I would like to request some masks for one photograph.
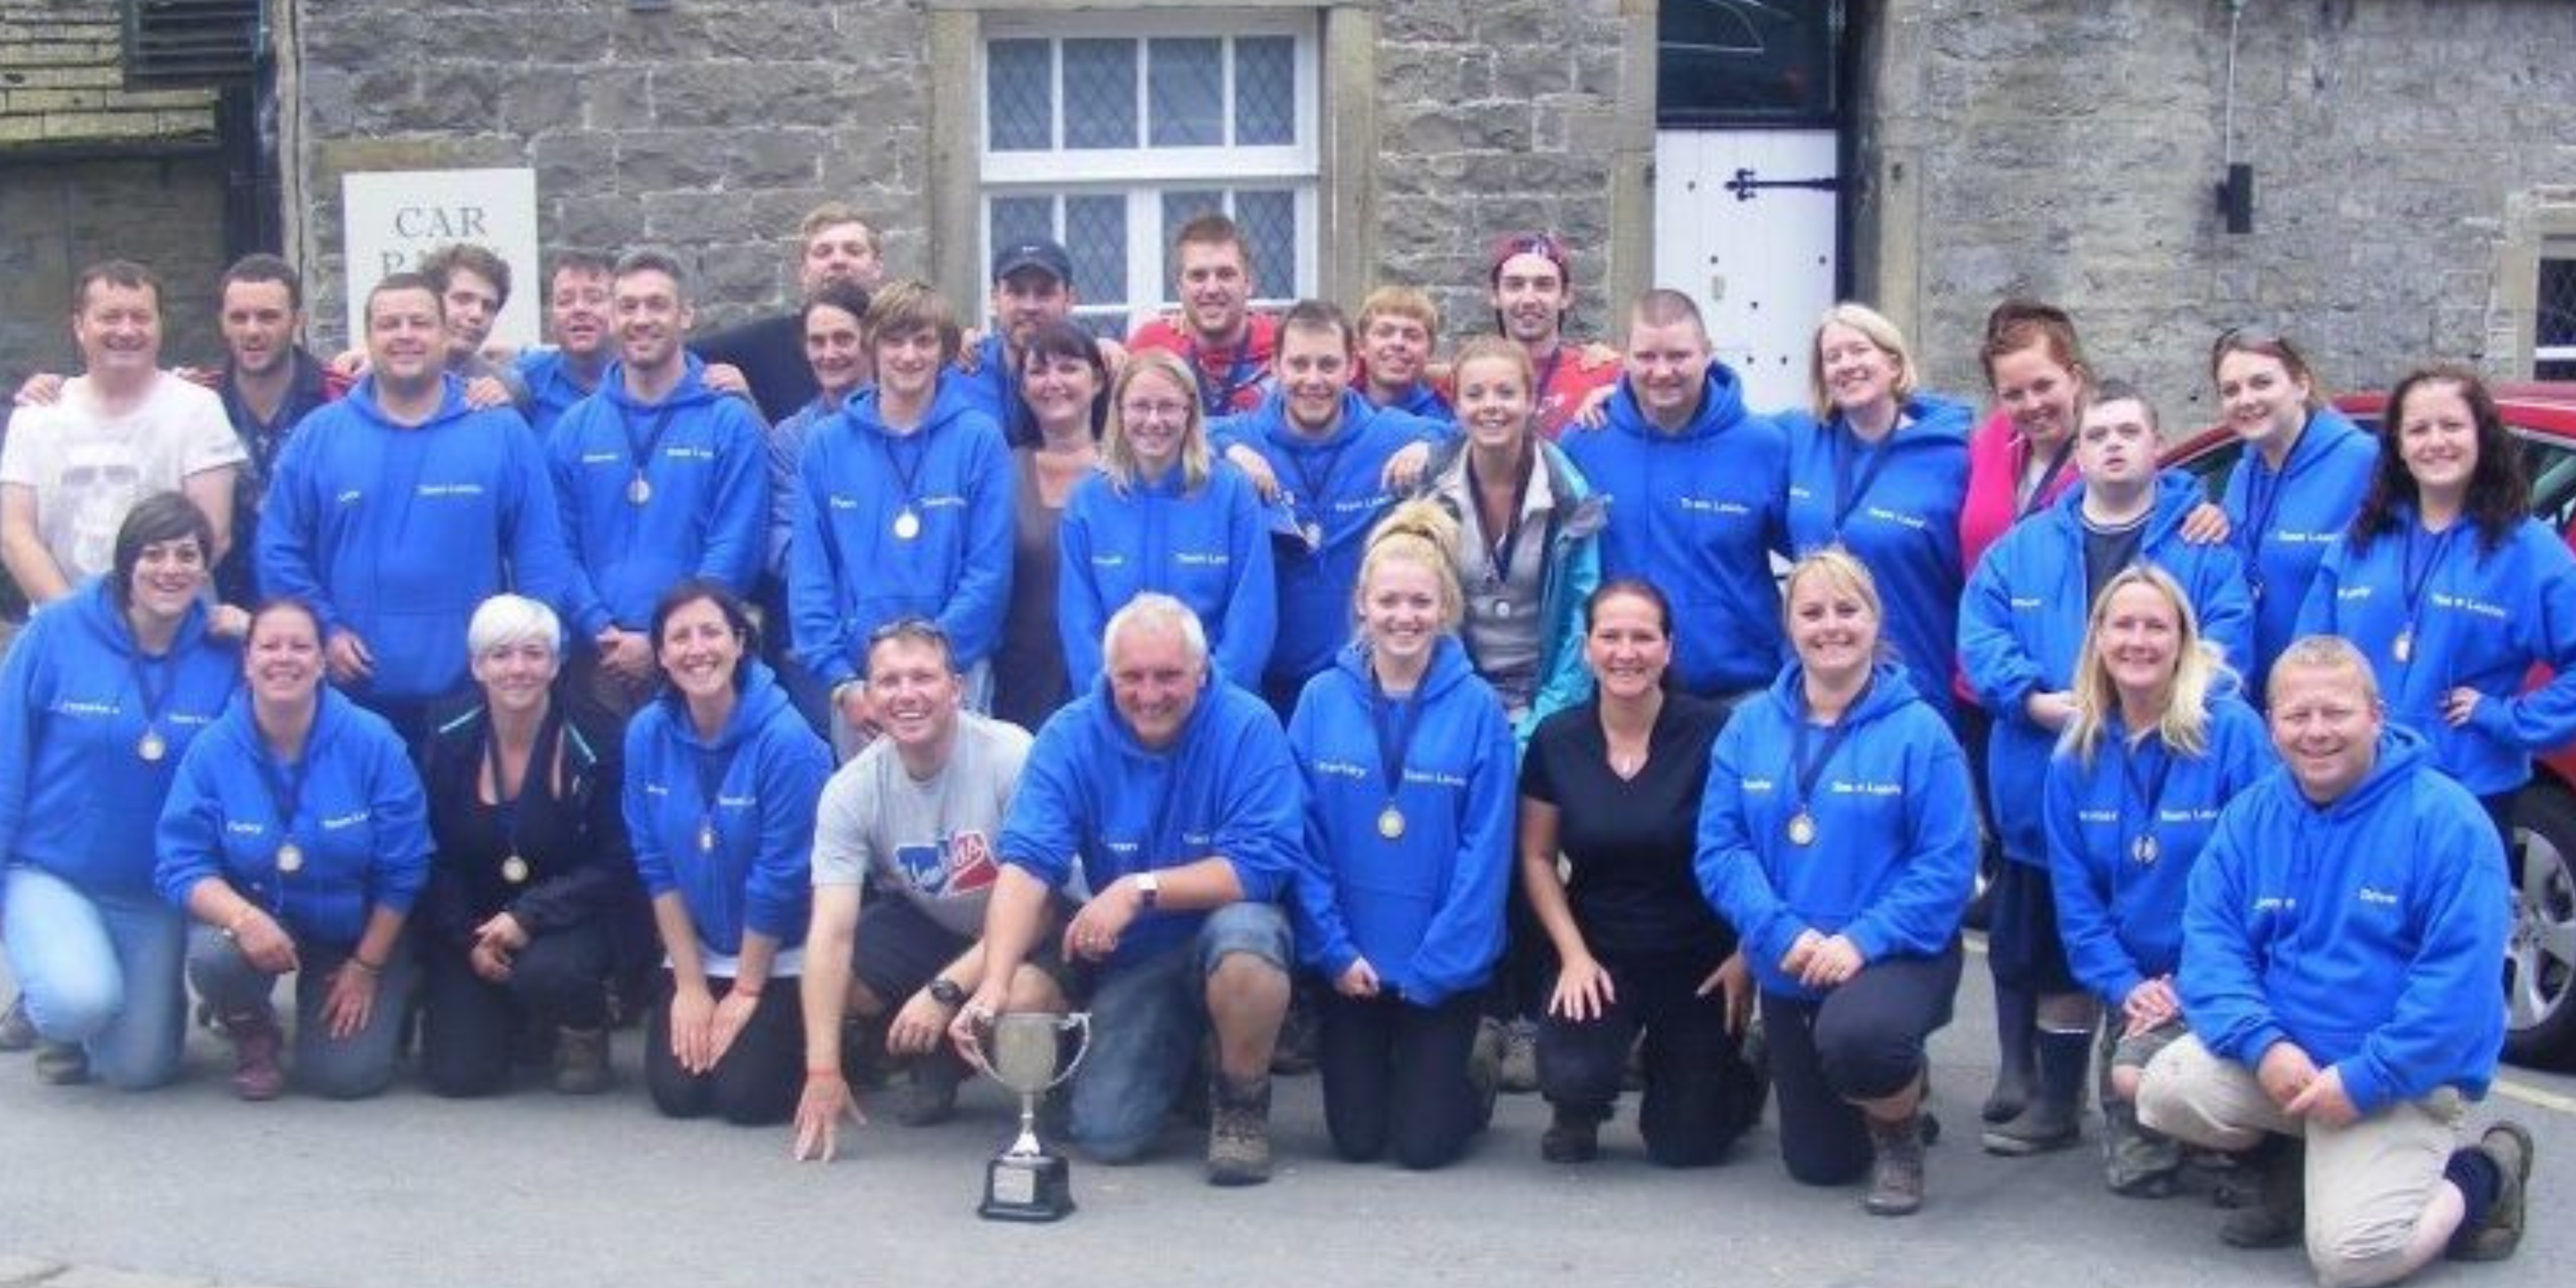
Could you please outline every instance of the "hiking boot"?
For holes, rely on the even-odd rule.
[[[1868,1189],[1863,1199],[1865,1211],[1877,1216],[1904,1216],[1920,1210],[1925,1194],[1925,1148],[1919,1113],[1897,1123],[1868,1122],[1873,1154]]]
[[[1980,1140],[1988,1152],[2005,1156],[2028,1156],[2069,1147],[2079,1142],[2083,1092],[2093,1044],[2091,1034],[2042,1031],[2037,1040],[2039,1078],[2034,1094],[2018,1115],[1986,1128]]]
[[[569,1095],[590,1095],[604,1092],[611,1084],[608,1034],[606,1028],[585,1030],[565,1027],[557,1033],[552,1060],[552,1082],[557,1093]]]
[[[5,1012],[0,1012],[0,1052],[20,1052],[33,1048],[39,1040],[39,1034],[26,1010],[24,996],[22,992],[12,998]]]
[[[1320,1042],[1320,1024],[1318,1007],[1303,987],[1291,991],[1290,1003],[1274,1045],[1270,1068],[1270,1073],[1287,1076],[1299,1076],[1314,1072],[1317,1067]]]
[[[1471,1047],[1467,1069],[1467,1079],[1478,1108],[1476,1121],[1480,1127],[1490,1124],[1499,1091],[1506,1038],[1501,1026],[1490,1019],[1481,1020]]]
[[[1561,1164],[1579,1164],[1594,1161],[1599,1157],[1598,1130],[1606,1115],[1602,1110],[1559,1105],[1554,1107],[1551,1122],[1541,1137],[1541,1156],[1547,1162]]]
[[[2268,1249],[2292,1246],[2303,1239],[2305,1142],[2293,1137],[2272,1137],[2245,1154],[2244,1161],[2257,1178],[2253,1201],[2230,1212],[2220,1225],[2219,1238],[2230,1246],[2248,1249]]]
[[[1235,1086],[1220,1073],[1211,1078],[1210,1092],[1212,1115],[1206,1158],[1207,1176],[1210,1184],[1229,1187],[1261,1184],[1270,1178],[1271,1150],[1268,1129],[1271,1089],[1267,1075],[1248,1086]]]
[[[842,1032],[842,1065],[846,1080],[853,1090],[873,1090],[882,1088],[888,1083],[891,1059],[885,1046],[886,1022],[883,1017],[867,1019],[853,1016],[845,1021]]]
[[[1503,1049],[1500,1065],[1500,1091],[1511,1094],[1527,1094],[1537,1090],[1538,1082],[1536,1053],[1538,1028],[1535,1020],[1524,1017],[1510,1020],[1505,1028]]]
[[[2451,1259],[2474,1262],[2504,1261],[2518,1249],[2525,1225],[2527,1192],[2536,1147],[2529,1129],[2512,1120],[2501,1120],[2483,1133],[2476,1148],[2495,1164],[2499,1178],[2496,1195],[2482,1222],[2455,1243]]]
[[[232,1081],[237,1095],[243,1100],[257,1102],[274,1100],[284,1091],[285,1075],[281,1062],[283,1039],[273,1012],[264,1009],[257,1012],[224,1018],[225,1031],[234,1044],[236,1065]]]
[[[89,1062],[84,1048],[80,1044],[40,1040],[35,1049],[34,1062],[36,1076],[41,1083],[59,1086],[79,1085],[87,1081],[89,1076]]]
[[[906,1091],[895,1107],[896,1120],[908,1127],[924,1127],[946,1122],[954,1116],[960,1087],[966,1072],[962,1061],[950,1051],[939,1050],[910,1061],[910,1074]]]

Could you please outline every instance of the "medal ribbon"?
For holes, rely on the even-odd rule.
[[[2403,550],[2402,599],[2406,615],[2406,631],[2411,635],[2420,618],[2420,605],[2427,591],[2433,573],[2443,561],[2452,538],[2460,526],[2457,522],[2430,541],[2427,556],[2419,569],[2416,558],[2417,538],[2422,529],[2419,519],[2406,527],[2406,540]]]
[[[256,764],[278,820],[280,846],[292,841],[294,823],[300,812],[301,797],[310,763],[312,732],[308,730],[304,743],[290,770],[278,764],[272,751],[262,742]]]
[[[701,826],[713,828],[722,785],[728,776],[740,749],[738,745],[721,751],[702,748],[693,748],[693,761],[701,808]],[[690,843],[693,849],[697,838],[693,836]]]
[[[622,402],[619,406],[622,427],[635,478],[643,478],[651,461],[658,450],[676,408],[666,405],[654,418],[650,431],[639,444],[635,435],[634,418]]]
[[[1805,718],[1805,704],[1802,697],[1799,714],[1793,725],[1792,750],[1795,791],[1794,812],[1805,812],[1820,773],[1852,729],[1851,713],[1857,710],[1868,697],[1870,686],[1864,686],[1845,710],[1843,718],[1827,729],[1821,746],[1811,761],[1808,754],[1809,739],[1815,726]]]
[[[1836,487],[1832,525],[1834,543],[1838,544],[1849,516],[1867,494],[1892,453],[1890,442],[1883,441],[1874,448],[1863,448],[1846,420],[1839,423],[1831,439]],[[1856,483],[1853,476],[1853,457],[1856,453],[1866,455],[1868,459]]]
[[[140,698],[147,733],[156,729],[159,718],[171,695],[178,651],[175,647],[147,665],[145,655],[138,651],[128,656],[129,669]]]
[[[2120,815],[2123,833],[2119,840],[2125,854],[2137,836],[2153,834],[2159,818],[2162,797],[2176,758],[2163,745],[2159,735],[2150,733],[2149,738],[2154,745],[2152,772],[2142,780],[2139,769],[2140,760],[2147,758],[2147,743],[2134,743],[2124,735],[2120,740],[2121,766],[2125,790]],[[2143,802],[2145,821],[2142,828],[2131,829],[2128,824],[2131,802]]]
[[[879,447],[901,490],[904,509],[912,509],[918,498],[918,478],[926,463],[927,446],[924,440],[929,428],[925,425],[911,433],[899,436],[877,435]],[[911,465],[906,469],[896,448],[899,442],[910,449]]]
[[[2045,507],[2050,490],[2073,455],[2074,437],[2071,433],[2066,442],[2059,447],[2039,479],[2018,508],[2017,517],[2027,517]]]
[[[1381,776],[1385,785],[1387,802],[1392,806],[1402,784],[1410,747],[1417,729],[1422,707],[1418,694],[1404,699],[1393,698],[1386,693],[1372,665],[1371,673],[1372,722],[1379,750]]]
[[[1486,534],[1485,551],[1487,566],[1486,589],[1499,589],[1507,584],[1513,567],[1517,548],[1524,526],[1523,520],[1532,476],[1535,471],[1535,456],[1534,452],[1524,458],[1524,464],[1514,496],[1506,529],[1499,541],[1494,541],[1490,533]],[[1480,527],[1482,491],[1471,451],[1465,468],[1469,495],[1479,507]]]
[[[1329,487],[1341,457],[1350,445],[1348,439],[1328,450],[1307,450],[1297,446],[1289,446],[1286,453],[1299,485],[1298,499],[1311,511],[1313,521],[1321,531],[1325,518],[1324,489]],[[1319,456],[1322,462],[1320,471],[1309,470],[1309,462]]]
[[[541,766],[550,766],[555,758],[554,745],[560,718],[560,709],[550,704],[533,741],[528,762],[518,792],[505,791],[503,772],[498,753],[498,741],[487,712],[483,740],[483,759],[493,785],[494,805],[505,857],[522,854],[517,837],[518,808],[525,794],[529,775],[539,772]]]

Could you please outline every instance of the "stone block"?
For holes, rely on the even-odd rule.
[[[530,141],[527,159],[536,169],[540,202],[549,195],[607,191],[617,183],[621,172],[618,163],[619,136],[605,131],[557,131]]]
[[[498,124],[501,131],[531,137],[551,131],[579,128],[585,119],[585,92],[581,77],[583,69],[576,67],[541,66],[529,68],[529,73],[511,77],[500,86],[498,94]]]

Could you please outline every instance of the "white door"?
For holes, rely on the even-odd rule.
[[[1744,378],[1748,405],[1766,411],[1807,404],[1808,346],[1816,320],[1835,300],[1838,200],[1837,137],[1833,130],[1659,130],[1655,174],[1655,284],[1687,292],[1700,304],[1718,354]]]

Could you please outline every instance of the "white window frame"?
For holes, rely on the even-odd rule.
[[[2541,237],[2533,265],[2532,283],[2534,302],[2532,318],[2532,349],[2530,369],[2535,375],[2543,363],[2576,363],[2576,343],[2549,345],[2540,342],[2539,286],[2550,265],[2561,263],[2576,264],[2576,236],[2553,235]]]
[[[1170,190],[1286,189],[1294,194],[1294,261],[1283,278],[1278,265],[1256,264],[1257,304],[1275,305],[1317,292],[1322,182],[1321,9],[1294,9],[985,14],[973,51],[972,113],[978,170],[976,205],[982,263],[989,264],[994,250],[991,210],[995,197],[1054,197],[1063,197],[1125,195],[1127,279],[1114,296],[1075,284],[1088,299],[1077,312],[1091,318],[1123,313],[1124,331],[1178,307],[1163,237],[1162,198]],[[1106,37],[1144,42],[1159,38],[1233,38],[1266,36],[1292,39],[1293,143],[1288,145],[1065,149],[1061,53],[1052,59],[1055,148],[1045,151],[994,151],[988,116],[988,46],[997,40]],[[1137,86],[1139,130],[1149,129],[1149,81],[1141,59]],[[1221,61],[1226,121],[1233,126],[1234,58]]]

